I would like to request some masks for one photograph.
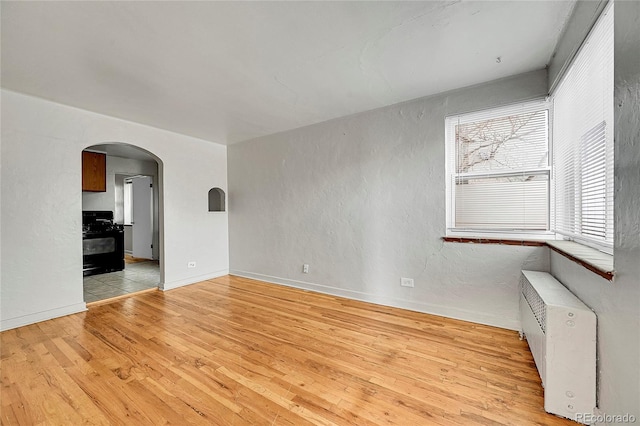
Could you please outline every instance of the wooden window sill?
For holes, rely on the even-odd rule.
[[[558,253],[579,264],[589,270],[610,281],[613,280],[614,275],[613,262],[613,256],[572,241],[553,240],[545,241],[516,240],[502,239],[443,237],[443,241],[448,242],[463,243],[486,244],[496,244],[522,246],[546,246]]]

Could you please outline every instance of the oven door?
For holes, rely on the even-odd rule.
[[[118,271],[124,269],[124,235],[122,231],[110,231],[98,233],[83,235],[83,276]]]

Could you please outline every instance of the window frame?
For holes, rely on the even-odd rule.
[[[552,142],[552,105],[548,98],[540,98],[531,100],[493,107],[466,113],[456,114],[445,117],[445,179],[446,205],[445,209],[446,221],[445,237],[501,239],[532,240],[544,240],[555,239],[556,235],[551,229],[552,219],[552,203],[555,197],[553,193],[554,185],[552,181],[553,175],[551,156]],[[547,230],[529,230],[485,229],[479,228],[471,229],[454,227],[455,209],[455,180],[458,175],[455,169],[456,146],[454,133],[455,125],[484,119],[488,120],[508,116],[518,107],[528,111],[547,110],[547,159],[546,166],[537,168],[525,168],[516,172],[486,172],[478,173],[477,176],[488,177],[528,172],[545,174],[548,178],[547,183]]]
[[[556,240],[563,240],[572,241],[585,246],[590,247],[610,255],[614,254],[615,238],[615,217],[614,202],[615,192],[614,159],[615,155],[614,138],[614,132],[615,112],[613,90],[614,86],[613,79],[607,83],[611,85],[611,122],[605,121],[605,142],[610,145],[605,146],[607,159],[612,161],[605,160],[605,184],[611,184],[611,188],[607,186],[605,196],[606,201],[605,212],[605,221],[604,225],[606,234],[611,239],[602,239],[586,236],[586,233],[574,233],[559,230],[559,222],[565,219],[558,219],[558,215],[556,195],[561,195],[561,191],[556,191],[556,185],[559,181],[554,178],[559,167],[555,167],[558,141],[553,138],[550,145],[553,162],[552,173],[554,177],[553,189],[554,193],[552,200],[554,204],[552,228],[556,234]],[[603,21],[608,17],[611,21],[611,54],[614,56],[613,35],[614,2],[610,2],[603,10],[572,59],[567,65],[564,71],[551,91],[549,97],[551,105],[551,118],[550,123],[551,131],[555,131],[556,114],[554,110],[556,105],[556,97],[563,87],[569,77],[575,77],[572,73],[576,64],[584,50],[588,48],[594,33],[600,29],[599,25],[604,25]],[[582,225],[582,207],[578,208],[578,204],[585,201],[583,197],[578,201],[574,201],[575,208],[580,211],[580,219],[574,226]],[[579,152],[574,160],[581,161]],[[591,129],[581,135],[582,139]],[[579,144],[576,148],[581,149],[583,145]],[[583,72],[586,70],[578,68],[578,70]],[[576,181],[578,187],[582,184]]]
[[[123,182],[123,224],[127,226],[132,226],[133,210],[132,177],[126,177]]]

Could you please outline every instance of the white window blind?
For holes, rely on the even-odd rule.
[[[597,22],[552,96],[553,108],[553,156],[555,201],[554,230],[562,235],[611,253],[613,245],[613,187],[614,183],[613,170],[614,165],[613,124],[613,8],[612,1]]]
[[[447,228],[448,234],[471,231],[492,232],[514,232],[547,231],[549,227],[549,199],[550,171],[548,155],[548,122],[549,118],[547,103],[536,101],[447,118],[447,195],[448,209]]]

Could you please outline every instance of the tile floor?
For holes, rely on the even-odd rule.
[[[125,263],[125,269],[121,271],[84,277],[83,281],[84,297],[84,301],[88,303],[118,296],[150,288],[158,287],[160,280],[160,271],[158,261],[145,261],[147,262]]]

